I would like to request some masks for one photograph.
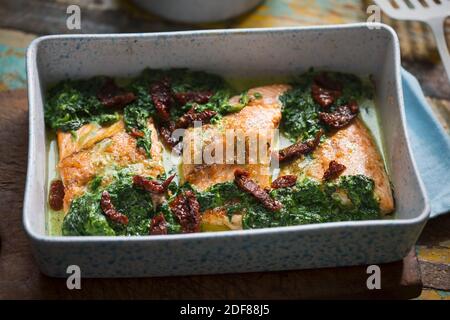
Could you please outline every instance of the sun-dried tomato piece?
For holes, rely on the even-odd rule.
[[[322,108],[326,109],[334,103],[336,99],[340,96],[340,92],[336,91],[329,90],[321,87],[316,84],[311,85],[311,91],[314,101],[318,103]]]
[[[275,189],[291,187],[295,185],[297,181],[297,176],[293,175],[285,175],[279,177],[272,182],[271,187]]]
[[[279,150],[278,155],[278,161],[283,162],[289,160],[293,160],[303,155],[310,153],[315,150],[315,148],[319,145],[321,136],[322,136],[323,132],[321,129],[317,134],[315,138],[304,142],[298,142],[291,145],[283,149]]]
[[[136,99],[136,97],[133,92],[126,91],[122,88],[118,87],[113,79],[108,78],[98,92],[97,97],[104,106],[108,108],[122,108],[132,102]]]
[[[183,233],[199,232],[200,230],[201,217],[200,212],[200,206],[197,200],[195,195],[193,191],[188,190],[181,194],[176,197],[170,204],[171,211],[175,215],[179,222]]]
[[[207,103],[214,93],[210,91],[198,91],[196,92],[183,92],[175,93],[174,95],[175,99],[180,105],[184,105],[188,103],[189,102],[194,102],[199,104],[203,104]]]
[[[135,128],[131,128],[130,132],[129,133],[131,136],[136,138],[140,138],[145,136],[144,132],[140,131],[139,130]]]
[[[334,112],[329,113],[323,112],[319,112],[319,117],[321,121],[325,123],[328,127],[336,129],[342,128],[348,125],[358,114],[359,108],[356,102],[354,101],[344,105],[338,106]]]
[[[101,208],[104,214],[113,221],[119,223],[126,225],[128,224],[128,217],[125,215],[116,210],[113,204],[112,205],[111,197],[108,191],[106,191],[106,190],[102,192],[101,199]]]
[[[340,83],[329,77],[329,73],[323,72],[314,77],[314,83],[315,83],[324,88],[335,91],[342,91],[342,87]]]
[[[196,112],[194,108],[192,108],[186,113],[182,116],[181,116],[177,122],[175,127],[178,128],[187,128],[194,125],[194,121],[199,121],[203,124],[207,124],[217,113],[217,112],[210,110],[205,110],[200,112]]]
[[[272,211],[277,211],[282,208],[282,204],[276,200],[270,197],[270,195],[253,180],[249,178],[249,173],[242,169],[236,169],[234,172],[235,179],[234,180],[235,184],[242,190],[250,194],[268,209]]]
[[[150,235],[166,235],[167,233],[167,223],[163,214],[159,214],[159,215],[154,216],[151,220],[149,231]]]
[[[340,164],[334,160],[330,161],[328,169],[324,172],[323,179],[324,180],[326,181],[334,179],[338,177],[346,168],[346,166],[341,164]]]
[[[164,124],[158,124],[157,129],[163,142],[167,147],[172,148],[176,146],[180,141],[180,139],[178,139],[173,136],[173,132],[175,129],[175,123],[171,121]]]
[[[158,115],[163,121],[168,121],[170,117],[170,109],[174,102],[173,95],[169,81],[167,79],[163,79],[152,84],[150,88],[150,94]]]
[[[321,73],[314,78],[314,82],[311,88],[313,98],[322,108],[326,109],[334,103],[337,98],[341,96],[342,92],[342,88],[340,84],[329,78],[326,73]]]
[[[148,179],[144,177],[139,175],[135,175],[133,178],[133,185],[141,188],[149,192],[157,194],[162,194],[166,192],[168,187],[176,175],[174,174],[162,182],[157,181],[153,180],[148,180]]]
[[[53,180],[50,186],[48,202],[52,210],[58,211],[62,209],[63,207],[63,202],[65,194],[65,191],[63,183],[61,180]]]

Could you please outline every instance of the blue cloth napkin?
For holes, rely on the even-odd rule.
[[[405,109],[408,135],[412,149],[413,155],[426,190],[430,202],[431,210],[431,217],[433,217],[450,212],[450,138],[443,128],[433,115],[430,107],[427,103],[420,86],[416,78],[406,71],[402,69],[402,79]]]

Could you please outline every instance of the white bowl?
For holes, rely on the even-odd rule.
[[[141,34],[87,35],[66,35],[41,37],[33,41],[27,52],[27,65],[29,104],[29,155],[24,210],[24,225],[41,270],[51,276],[66,276],[67,265],[77,264],[85,277],[154,276],[279,270],[384,263],[402,259],[414,244],[427,220],[430,209],[412,158],[406,133],[400,70],[399,44],[396,34],[390,27],[379,25],[379,29],[370,30],[366,24],[349,25],[272,29],[226,30]],[[46,171],[47,155],[43,107],[44,93],[49,84],[68,78],[84,78],[96,75],[133,76],[146,67],[159,68],[182,67],[213,72],[228,77],[246,77],[295,75],[312,67],[372,76],[376,86],[376,99],[381,123],[385,154],[395,192],[396,212],[394,218],[386,220],[337,222],[262,229],[158,236],[114,237],[64,237],[48,236],[46,232],[45,205],[48,192],[46,188]]]
[[[187,23],[206,23],[226,20],[240,15],[251,10],[264,0],[133,0],[138,6],[148,10],[166,19],[178,22]]]

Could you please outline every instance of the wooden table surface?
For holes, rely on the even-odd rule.
[[[27,141],[27,111],[24,50],[32,39],[41,34],[67,33],[65,9],[68,4],[79,4],[82,9],[82,33],[129,32],[143,32],[225,27],[257,27],[355,22],[367,20],[366,8],[370,1],[348,0],[326,0],[312,1],[268,0],[261,6],[244,16],[223,23],[195,26],[169,23],[140,10],[127,1],[113,0],[84,1],[80,0],[0,0],[0,213],[3,217],[0,221],[0,298],[209,298],[261,298],[270,299],[289,298],[393,298],[450,299],[450,214],[429,221],[415,247],[404,261],[382,265],[382,290],[369,291],[366,287],[366,266],[345,268],[247,274],[137,279],[83,279],[81,291],[68,291],[64,280],[48,278],[40,274],[32,257],[29,245],[21,225],[21,215],[23,192],[26,173]],[[401,42],[403,66],[418,78],[434,113],[445,129],[450,133],[450,87],[436,52],[432,36],[424,25],[414,22],[395,22],[383,16],[383,21],[392,25],[398,32]],[[446,27],[450,31],[450,20]]]

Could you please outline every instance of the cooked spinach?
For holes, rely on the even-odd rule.
[[[171,108],[171,119],[175,121],[191,108],[201,111],[206,109],[216,111],[217,115],[212,119],[213,123],[218,120],[225,114],[238,111],[245,105],[241,103],[233,106],[229,105],[229,100],[233,93],[231,89],[222,78],[216,75],[184,69],[174,69],[164,70],[146,69],[138,76],[130,81],[126,89],[132,91],[136,96],[136,100],[125,107],[123,113],[126,129],[129,133],[133,129],[143,133],[144,137],[137,137],[137,146],[143,148],[148,156],[150,156],[151,143],[150,134],[147,124],[148,119],[155,116],[156,112],[149,90],[151,84],[164,79],[169,79],[172,91],[176,93],[187,92],[209,91],[214,93],[207,103],[201,104],[189,102],[184,105],[178,105]],[[104,107],[98,99],[97,94],[104,82],[105,77],[97,77],[87,80],[69,80],[61,82],[49,90],[47,100],[45,104],[45,122],[51,129],[74,132],[86,123],[95,122],[104,125],[118,121],[120,117],[118,112]]]
[[[311,70],[297,78],[292,85],[292,88],[279,97],[282,104],[282,115],[281,128],[283,132],[291,141],[306,140],[314,138],[320,129],[326,129],[319,120],[320,105],[313,100],[311,93],[311,86],[315,77],[319,72]],[[342,95],[335,101],[334,105],[330,107],[330,111],[334,110],[336,106],[344,104],[354,100],[359,101],[364,98],[372,96],[372,87],[355,75],[335,72],[327,73],[328,78],[342,86]]]
[[[129,88],[139,97],[131,106],[137,106],[148,111],[150,117],[156,113],[149,91],[150,86],[154,83],[164,79],[168,79],[171,86],[171,90],[175,93],[194,92],[200,92],[211,91],[213,94],[208,103],[201,104],[190,102],[184,105],[179,105],[171,109],[171,118],[176,121],[177,119],[193,107],[199,110],[214,110],[222,115],[233,111],[228,103],[229,99],[233,93],[225,81],[219,76],[199,71],[194,71],[186,69],[169,69],[165,70],[155,69],[145,69],[139,76],[133,80]]]
[[[191,92],[202,92],[209,91],[213,93],[213,94],[207,103],[202,104],[190,102],[183,106],[179,106],[171,111],[171,116],[173,120],[176,120],[190,109],[194,108],[198,111],[211,110],[217,112],[217,115],[212,119],[212,123],[218,121],[222,116],[232,112],[238,111],[243,108],[230,105],[229,100],[234,93],[224,79],[219,76],[199,71],[193,71],[186,69],[170,69],[172,70],[163,71],[161,76],[171,79],[171,86],[174,93]]]
[[[288,226],[304,224],[339,221],[377,219],[379,215],[379,203],[374,197],[374,181],[362,175],[342,176],[337,182],[321,184],[308,178],[298,182],[294,187],[278,189],[271,191],[271,196],[283,204],[283,208],[277,212],[270,211],[249,195],[237,188],[235,184],[231,182],[217,184],[203,192],[198,192],[197,197],[202,211],[217,207],[225,206],[229,215],[239,212],[243,212],[243,229],[249,229],[282,226]]]
[[[227,214],[230,216],[236,212],[241,211],[250,206],[253,206],[257,204],[255,200],[239,189],[234,182],[226,182],[214,185],[202,192],[197,192],[197,199],[200,205],[200,211],[204,211],[208,209],[212,209],[217,207],[221,207],[226,205],[227,210]]]
[[[104,178],[100,175],[97,175],[90,181],[88,186],[90,191],[94,191],[93,192],[97,191],[100,187],[102,183],[103,179]]]
[[[76,130],[86,123],[92,122],[96,122],[102,125],[115,122],[119,120],[119,114],[113,110],[106,109],[96,97],[96,93],[103,83],[104,78],[100,77],[96,77],[89,80],[69,80],[61,82],[49,90],[47,99],[44,108],[44,116],[47,126],[55,130],[59,129],[63,131],[71,131]]]
[[[137,99],[136,101],[129,105],[125,107],[124,112],[124,121],[126,129],[129,132],[134,129],[144,134],[144,137],[137,137],[137,147],[141,147],[145,151],[147,156],[150,157],[151,155],[150,151],[152,143],[151,142],[151,131],[148,127],[147,123],[149,118],[153,113],[153,103],[146,104],[144,99]]]
[[[168,78],[172,91],[175,93],[212,91],[214,93],[207,103],[201,104],[189,102],[184,105],[173,106],[170,111],[170,117],[174,122],[193,107],[198,111],[209,110],[217,111],[217,115],[211,120],[214,122],[220,119],[224,114],[240,110],[228,103],[231,96],[232,92],[226,83],[221,77],[203,72],[191,71],[187,69],[174,69],[164,70],[146,69],[129,84],[128,89],[135,93],[138,98],[124,109],[124,119],[127,131],[134,129],[144,133],[144,137],[137,138],[138,146],[143,148],[149,157],[151,148],[150,131],[146,130],[148,118],[156,116],[156,111],[149,90],[150,86],[154,83]]]
[[[63,221],[62,230],[62,235],[143,235],[148,234],[150,219],[154,214],[153,204],[149,193],[141,189],[133,187],[132,180],[132,175],[125,171],[119,171],[116,175],[113,182],[106,189],[110,194],[112,202],[117,210],[127,216],[129,220],[128,225],[119,224],[108,219],[103,213],[100,204],[101,194],[104,189],[91,187],[86,193],[72,201],[69,211]]]
[[[283,204],[283,208],[277,212],[271,212],[260,207],[248,211],[243,217],[243,226],[250,229],[257,228],[306,224],[339,221],[379,219],[379,206],[378,202],[374,197],[374,181],[362,175],[355,175],[353,176],[343,176],[337,182],[321,184],[312,180],[307,178],[299,182],[294,187],[272,190],[271,195]]]
[[[195,191],[200,205],[201,212],[218,207],[226,207],[229,217],[238,212],[243,213],[243,229],[249,229],[339,221],[379,219],[379,204],[374,195],[374,181],[367,177],[360,174],[351,176],[343,176],[337,181],[323,184],[307,178],[299,181],[294,187],[271,190],[271,196],[283,204],[283,208],[278,212],[269,211],[255,199],[239,189],[233,182],[219,183],[202,192]],[[101,192],[100,188],[92,189],[73,201],[63,224],[63,235],[144,235],[148,234],[150,219],[156,214],[162,213],[166,219],[168,233],[179,233],[181,228],[179,223],[169,208],[170,201],[179,193],[193,188],[189,185],[171,187],[172,197],[155,210],[148,193],[132,186],[131,174],[118,173],[114,182],[106,188],[117,210],[127,215],[130,223],[126,226],[110,221],[102,212],[100,205]]]
[[[137,140],[137,147],[143,149],[148,157],[151,158],[151,149],[152,145],[151,138],[151,130],[147,127],[142,130],[142,131],[144,135],[143,137],[138,137]]]
[[[73,200],[70,206],[69,212],[65,217],[62,226],[62,234],[65,236],[75,236],[100,235],[111,236],[116,235],[116,233],[107,220],[107,218],[102,214],[100,206],[100,194],[87,192],[82,196]]]
[[[181,226],[178,221],[174,214],[172,212],[169,206],[169,202],[164,202],[159,209],[159,213],[163,214],[166,221],[167,234],[171,234],[180,233],[181,231]]]
[[[308,88],[309,87],[297,86],[294,85],[292,89],[280,96],[280,100],[282,103],[282,115],[281,128],[283,132],[291,141],[306,140],[314,138],[320,129],[323,127],[319,121],[319,106],[314,101]]]

